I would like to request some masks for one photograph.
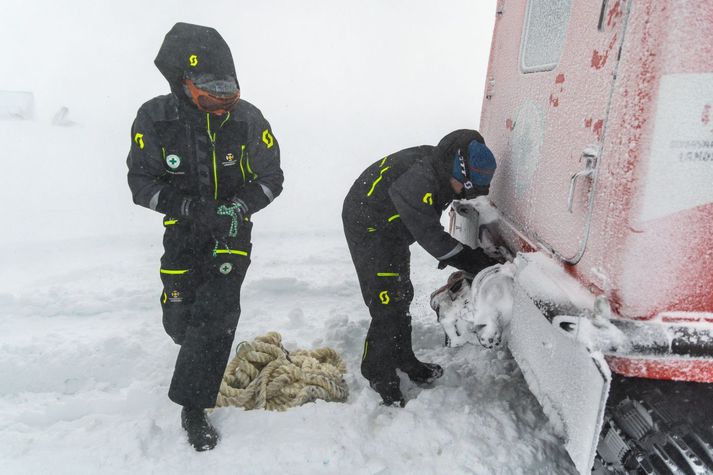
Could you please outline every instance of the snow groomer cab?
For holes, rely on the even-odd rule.
[[[583,473],[712,473],[713,369],[713,2],[686,0],[499,0],[479,129],[499,163],[488,198],[451,209],[450,232],[468,245],[504,246],[513,253],[512,313],[503,317],[503,337],[544,411],[562,436],[576,468]]]

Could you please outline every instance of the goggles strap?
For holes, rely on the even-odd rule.
[[[466,164],[460,148],[457,151],[457,155],[464,180],[463,183],[465,189],[470,190],[473,186],[470,176],[469,168]]]

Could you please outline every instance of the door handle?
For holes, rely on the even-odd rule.
[[[585,177],[592,177],[596,168],[598,157],[598,150],[593,147],[588,147],[583,151],[582,156],[585,160],[585,168],[582,170],[572,175],[570,179],[570,184],[567,205],[567,210],[572,214],[573,202],[578,180]]]

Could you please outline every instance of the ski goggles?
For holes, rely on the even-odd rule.
[[[191,79],[185,79],[184,84],[187,92],[200,111],[221,115],[231,110],[239,100],[240,96],[240,91],[235,81],[231,80],[213,80],[195,81]]]

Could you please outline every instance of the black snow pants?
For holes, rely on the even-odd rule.
[[[414,293],[410,277],[410,254],[408,241],[382,235],[377,232],[369,232],[366,227],[352,224],[347,216],[343,217],[345,235],[361,288],[362,295],[371,315],[371,322],[365,341],[361,367],[362,375],[372,382],[398,381],[395,369],[405,369],[418,363],[412,348],[411,333],[411,317],[409,309]]]
[[[168,395],[171,400],[183,406],[205,408],[214,406],[222,378],[229,356],[240,313],[240,289],[250,262],[250,234],[252,223],[244,222],[239,229],[237,238],[228,238],[216,248],[216,241],[210,236],[198,231],[189,223],[184,223],[174,219],[166,218],[164,224],[166,228],[164,236],[164,254],[161,259],[163,325],[167,333],[180,347]]]

